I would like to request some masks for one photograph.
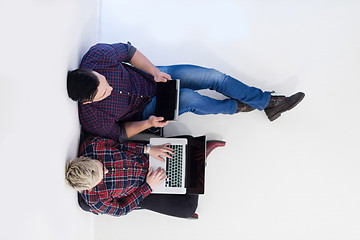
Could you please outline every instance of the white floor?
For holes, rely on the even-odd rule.
[[[360,238],[360,163],[358,158],[359,114],[358,108],[360,48],[360,1],[310,0],[193,1],[100,0],[100,8],[95,0],[42,1],[38,0],[18,1],[2,0],[0,4],[1,44],[0,92],[2,110],[0,147],[3,154],[1,181],[5,187],[1,197],[2,217],[6,222],[6,228],[0,232],[0,239],[93,239],[97,240],[126,239],[205,239],[280,240],[284,239],[349,240]],[[241,80],[250,85],[288,95],[302,90],[308,95],[300,105],[274,122],[269,122],[262,111],[230,116],[197,116],[190,114],[183,115],[179,122],[166,128],[166,135],[178,134],[207,135],[209,139],[222,139],[228,142],[225,148],[215,150],[208,159],[206,186],[206,194],[200,198],[198,213],[201,219],[194,221],[173,218],[146,211],[133,212],[124,217],[93,216],[79,210],[75,201],[75,193],[63,183],[64,161],[75,156],[79,128],[75,104],[68,99],[66,93],[66,70],[75,68],[86,49],[96,41],[107,42],[130,41],[156,65],[186,63],[216,68]],[[98,9],[100,14],[100,23],[97,27]],[[187,231],[178,231],[179,226]]]

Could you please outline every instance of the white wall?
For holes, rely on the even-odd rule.
[[[357,108],[359,86],[358,79],[360,25],[359,2],[348,0],[262,1],[258,0],[244,1],[179,1],[103,0],[99,40],[109,42],[129,40],[156,64],[192,63],[219,69],[252,85],[286,94],[302,90],[308,95],[298,107],[271,124],[261,111],[231,116],[197,116],[189,114],[182,116],[180,122],[166,129],[166,134],[189,133],[195,135],[206,134],[211,139],[221,138],[227,141],[227,147],[215,150],[208,160],[206,194],[201,197],[198,212],[201,218],[196,221],[177,219],[145,211],[134,212],[125,217],[94,216],[81,211],[77,205],[75,192],[66,186],[63,179],[65,160],[76,156],[79,127],[76,104],[66,97],[66,71],[76,67],[83,53],[97,40],[96,29],[98,5],[96,0],[15,0],[1,0],[0,5],[0,107],[2,111],[0,125],[1,175],[2,191],[0,200],[2,225],[0,239],[97,239],[152,239],[167,238],[179,226],[188,228],[188,232],[178,232],[173,239],[360,239],[360,193],[358,189],[360,178],[357,145],[359,114]],[[154,229],[166,225],[169,229],[157,234]]]
[[[0,123],[1,175],[1,223],[0,239],[14,239],[18,240],[29,239],[44,239],[49,240],[64,239],[68,240],[93,239],[93,218],[81,210],[76,203],[76,193],[64,184],[64,165],[66,160],[75,156],[77,151],[79,128],[76,103],[68,99],[66,91],[66,76],[67,70],[75,68],[86,49],[95,42],[97,37],[98,9],[98,0],[69,0],[55,1],[31,0],[23,1],[1,0],[0,5],[0,26],[1,31],[0,50],[0,90],[1,118]]]
[[[115,218],[108,216],[97,217],[95,221],[95,239],[157,239],[161,238],[186,239],[360,239],[360,190],[360,165],[357,152],[359,131],[358,93],[360,89],[359,78],[360,2],[348,0],[262,1],[258,0],[244,1],[188,1],[102,0],[100,40],[104,42],[130,41],[156,64],[192,63],[216,68],[242,80],[246,83],[287,95],[301,90],[307,94],[303,103],[274,122],[269,122],[261,111],[231,116],[210,116],[202,117],[189,114],[182,116],[180,122],[167,129],[165,134],[187,133],[198,135],[206,133],[210,139],[220,138],[227,141],[227,148],[218,149],[210,156],[207,171],[207,192],[200,200],[198,211],[200,219],[196,221],[176,219],[149,212],[134,212],[125,217]],[[175,236],[169,235],[179,227],[186,227],[189,232],[177,232]],[[156,227],[169,227],[161,233],[155,232]]]

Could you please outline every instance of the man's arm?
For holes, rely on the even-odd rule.
[[[168,121],[162,122],[164,119],[165,118],[161,117],[150,116],[149,119],[141,121],[139,121],[125,122],[124,125],[127,136],[129,138],[151,127],[163,127],[167,125],[168,123]]]
[[[171,76],[168,74],[162,72],[147,59],[140,51],[136,50],[136,51],[130,61],[130,64],[142,70],[147,72],[153,76],[155,81],[158,82],[166,82],[167,80],[171,80]]]
[[[147,59],[140,51],[136,50],[134,54],[130,60],[130,64],[142,70],[147,72],[153,76],[156,82],[166,82],[167,80],[171,80],[171,76],[168,74],[162,72]],[[151,127],[163,127],[169,123],[167,121],[162,123],[163,117],[150,116],[148,120],[139,121],[125,122],[124,125],[127,136],[129,138]]]

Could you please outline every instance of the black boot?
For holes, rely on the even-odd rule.
[[[290,110],[295,107],[298,103],[300,103],[305,96],[305,94],[301,92],[299,92],[289,97],[281,96],[272,96],[268,105],[265,109],[265,112],[270,121],[273,121],[279,117],[280,117],[283,112]]]
[[[244,103],[237,101],[237,112],[235,113],[244,112],[249,112],[254,110],[256,109]]]

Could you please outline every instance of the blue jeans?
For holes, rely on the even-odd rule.
[[[237,100],[257,109],[262,110],[268,105],[271,96],[271,92],[265,92],[260,89],[254,87],[250,87],[236,79],[233,78],[216,70],[192,65],[172,65],[170,66],[157,66],[161,71],[169,74],[174,79],[180,79],[180,85],[179,114],[190,112],[201,115],[212,114],[234,114],[237,110]],[[227,99],[221,100],[214,99],[210,97],[199,94],[196,90],[200,90],[203,89],[207,89],[214,90],[228,97]],[[143,114],[143,119],[147,119],[155,113],[156,97],[154,97],[150,103],[145,108]]]

